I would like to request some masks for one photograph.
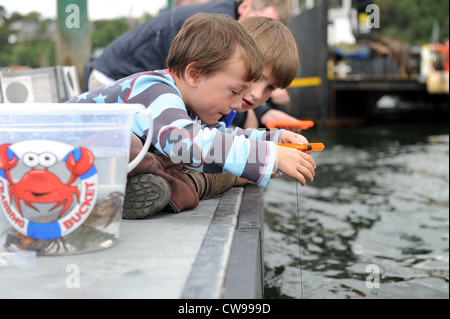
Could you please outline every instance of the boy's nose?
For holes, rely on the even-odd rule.
[[[230,105],[231,109],[236,110],[236,109],[240,109],[242,106],[242,99],[240,99],[239,102],[235,102]]]
[[[234,98],[230,106],[232,110],[233,109],[238,109],[242,107],[242,96],[239,95],[238,97]]]
[[[257,101],[261,99],[264,93],[264,88],[259,86],[254,86],[256,87],[253,87],[251,92],[250,93],[251,98],[253,101]]]

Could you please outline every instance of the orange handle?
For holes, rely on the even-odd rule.
[[[297,149],[301,151],[323,151],[325,148],[324,144],[320,143],[312,143],[304,144],[298,143],[300,144],[277,144],[284,147],[294,148]]]
[[[314,122],[312,121],[302,121],[298,120],[300,121],[275,121],[271,122],[266,125],[266,128],[271,129],[277,128],[292,127],[300,128],[304,130],[314,127]]]

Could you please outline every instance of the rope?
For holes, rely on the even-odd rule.
[[[300,293],[301,299],[304,299],[303,279],[302,258],[301,238],[300,217],[299,193],[299,185],[298,187],[299,182],[297,181],[296,185],[297,203],[297,217],[298,233],[298,237],[299,243],[298,241],[299,252],[299,256],[300,264],[299,262],[300,276]]]

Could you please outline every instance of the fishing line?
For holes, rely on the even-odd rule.
[[[300,213],[299,194],[299,183],[297,180],[296,184],[297,204],[297,219],[298,237],[299,243],[298,241],[299,252],[299,256],[300,264],[299,262],[300,276],[300,287],[301,299],[304,299],[303,292],[303,278],[302,259],[301,236],[300,219]]]

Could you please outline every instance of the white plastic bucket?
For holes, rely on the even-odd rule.
[[[119,237],[119,228],[122,215],[123,203],[128,172],[140,162],[148,149],[151,139],[150,135],[138,157],[128,164],[133,121],[137,112],[149,121],[150,129],[152,125],[151,111],[141,105],[125,104],[0,104],[0,251],[35,251],[39,255],[61,255],[95,251],[111,247]]]

